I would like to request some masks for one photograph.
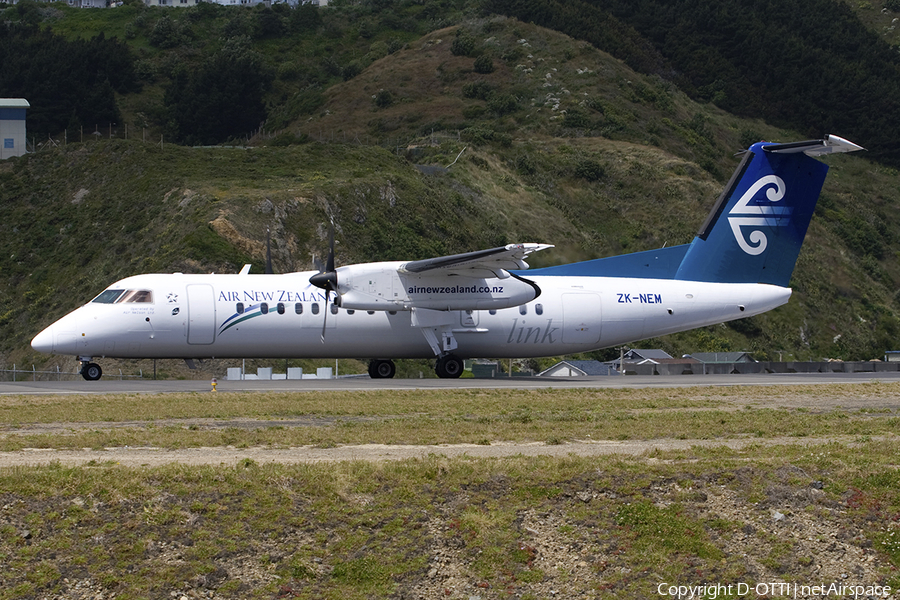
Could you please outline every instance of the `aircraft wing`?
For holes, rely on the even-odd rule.
[[[409,262],[400,266],[400,273],[454,275],[473,277],[493,276],[503,278],[509,277],[505,270],[509,269],[520,270],[527,269],[528,265],[524,260],[530,253],[553,247],[547,244],[528,243],[524,244],[512,244],[491,249]]]

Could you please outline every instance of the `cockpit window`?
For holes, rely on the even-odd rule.
[[[115,303],[152,303],[152,292],[148,290],[127,290]]]
[[[96,297],[94,298],[92,302],[99,303],[106,303],[110,304],[116,302],[117,299],[123,294],[124,290],[118,289],[108,289],[101,293]]]

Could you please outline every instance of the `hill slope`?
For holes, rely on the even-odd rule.
[[[272,229],[276,268],[281,271],[309,268],[312,255],[324,252],[328,214],[337,220],[338,264],[386,259],[415,259],[523,241],[555,243],[558,247],[535,260],[535,267],[689,242],[737,162],[732,153],[754,139],[793,140],[800,136],[756,121],[741,120],[711,106],[698,104],[658,77],[640,75],[593,46],[514,19],[491,17],[437,30],[374,62],[354,77],[327,90],[316,113],[295,122],[290,133],[249,148],[189,148],[127,140],[94,141],[53,148],[0,164],[0,286],[2,353],[8,363],[41,364],[47,360],[31,352],[27,341],[42,327],[89,298],[118,277],[145,271],[235,271],[246,261],[262,264],[266,228]],[[797,358],[874,358],[893,346],[898,331],[896,283],[900,278],[897,265],[896,171],[854,156],[828,158],[832,169],[792,283],[796,294],[789,305],[767,315],[647,343],[678,353],[707,350],[751,350],[763,359],[787,352]],[[444,174],[424,175],[413,163],[445,167],[457,160]],[[459,38],[475,40],[470,54],[453,52]],[[492,70],[475,67],[478,56],[492,56]]]

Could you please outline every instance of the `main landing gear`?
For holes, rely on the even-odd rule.
[[[88,381],[95,381],[100,379],[102,375],[102,368],[97,364],[87,360],[82,362],[82,366],[80,372],[83,378]]]
[[[374,359],[369,362],[368,371],[369,375],[372,379],[393,378],[396,371],[395,363],[391,360],[381,359]]]
[[[446,354],[437,358],[435,365],[435,371],[439,378],[459,378],[464,370],[464,361],[454,354]],[[396,367],[393,361],[388,359],[373,359],[369,362],[368,373],[372,379],[393,378],[396,372]]]
[[[464,363],[459,357],[453,354],[446,354],[437,358],[435,366],[435,371],[439,378],[459,378],[464,370]]]

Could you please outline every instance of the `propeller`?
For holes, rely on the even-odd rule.
[[[340,306],[340,298],[338,292],[338,287],[337,274],[335,268],[334,245],[334,225],[332,220],[329,236],[329,250],[324,268],[317,258],[314,262],[319,272],[311,277],[309,281],[312,285],[326,291],[325,301],[325,312],[323,318],[323,327],[321,335],[323,344],[325,340],[325,331],[327,324],[327,314],[330,309],[329,305],[330,293],[335,292],[335,304]]]
[[[265,274],[272,274],[274,273],[272,265],[271,249],[270,238],[270,231],[267,227],[266,255],[266,259]]]

